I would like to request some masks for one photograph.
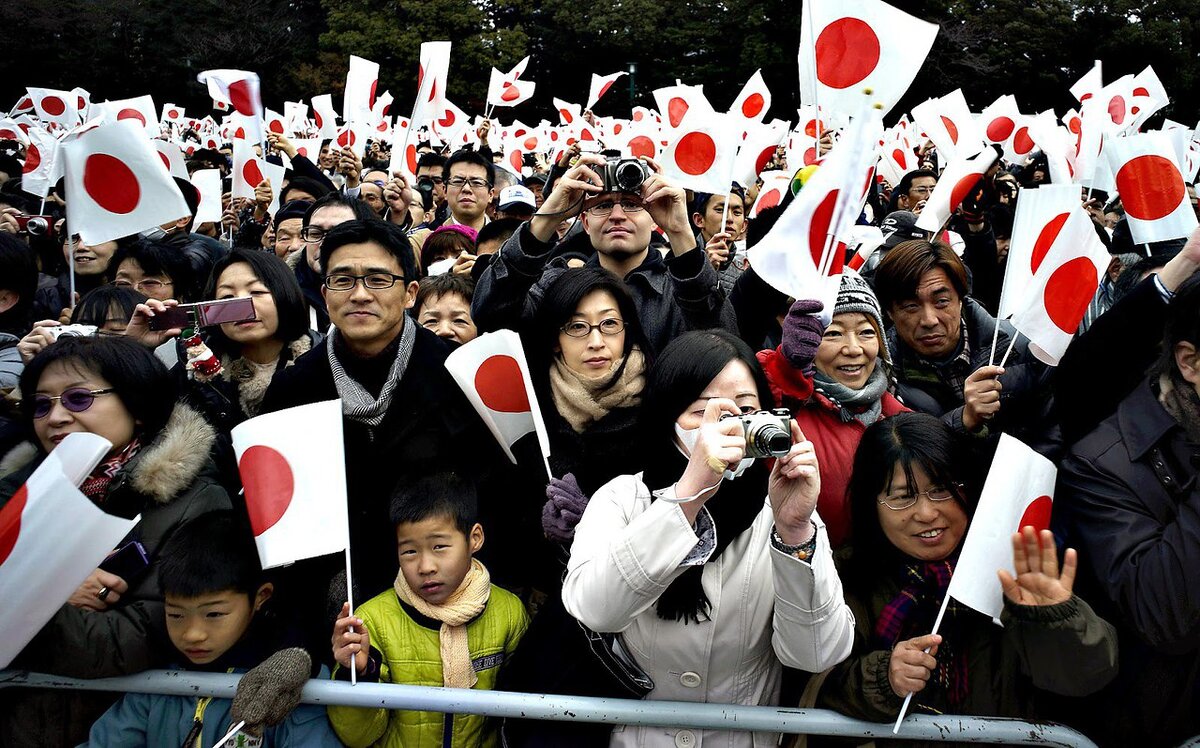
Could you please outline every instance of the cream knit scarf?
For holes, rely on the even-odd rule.
[[[587,377],[569,368],[559,355],[555,358],[550,371],[550,383],[556,409],[576,433],[582,433],[593,423],[601,419],[614,409],[638,405],[645,385],[644,368],[644,355],[635,346],[630,352],[620,376],[616,381],[612,381],[613,373],[621,367],[621,360],[616,361],[610,369],[595,377]]]
[[[476,559],[472,559],[471,567],[458,589],[441,605],[432,605],[411,590],[401,571],[396,577],[394,588],[401,601],[417,610],[421,615],[442,622],[439,636],[444,686],[454,688],[471,688],[477,683],[477,675],[472,666],[466,624],[484,611],[490,596],[490,575],[484,566]]]

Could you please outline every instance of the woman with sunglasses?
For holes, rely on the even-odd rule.
[[[853,542],[838,554],[848,602],[854,611],[857,631],[852,656],[827,673],[815,705],[874,722],[895,720],[906,694],[915,692],[911,712],[1055,719],[1048,696],[1083,697],[1100,689],[1116,675],[1116,631],[1072,591],[1078,555],[1068,548],[1060,565],[1052,533],[1028,527],[1012,537],[1015,577],[997,569],[1006,599],[1000,627],[982,614],[951,600],[936,636],[931,634],[978,500],[981,477],[969,448],[937,417],[919,413],[903,413],[868,426],[856,452],[849,489]],[[1059,710],[1064,700],[1052,697]]]
[[[34,439],[11,450],[0,464],[0,504],[6,503],[51,451],[69,434],[84,432],[103,436],[113,447],[79,489],[106,512],[124,516],[141,515],[141,520],[118,546],[121,569],[93,571],[26,649],[14,661],[12,667],[73,677],[90,678],[128,674],[164,664],[153,649],[151,632],[162,626],[162,606],[155,570],[161,546],[179,526],[199,514],[231,507],[230,495],[210,455],[216,441],[216,432],[197,411],[177,401],[177,390],[171,375],[150,351],[123,337],[77,338],[63,338],[34,357],[21,374],[21,412]],[[0,744],[75,745],[86,740],[90,725],[113,702],[112,696],[24,691],[0,699]]]

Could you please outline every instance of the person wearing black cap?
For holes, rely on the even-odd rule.
[[[887,253],[893,248],[902,242],[917,239],[926,239],[929,234],[915,226],[917,215],[907,210],[899,210],[888,214],[880,226],[885,240],[866,260],[860,272],[867,281],[873,284],[876,269]]]
[[[303,220],[313,202],[304,200],[294,200],[285,204],[277,211],[273,221],[274,231],[274,252],[280,259],[285,259],[294,252],[303,249],[305,244],[302,236]]]

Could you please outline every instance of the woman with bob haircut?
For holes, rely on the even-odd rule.
[[[782,457],[750,460],[741,415],[775,405],[755,354],[736,336],[721,330],[687,332],[665,347],[649,374],[641,422],[645,471],[615,478],[595,492],[575,532],[562,596],[567,611],[595,632],[618,634],[618,643],[654,683],[645,698],[753,705],[778,703],[782,665],[817,673],[847,657],[853,639],[853,617],[845,604],[824,525],[815,511],[821,481],[813,447],[790,418],[785,421],[793,443]],[[612,746],[673,746],[711,741],[726,746],[776,746],[779,735],[630,727],[612,732]]]
[[[1077,552],[1068,548],[1060,565],[1052,532],[1026,527],[1011,536],[1016,577],[997,569],[1005,598],[1001,628],[985,615],[951,600],[937,635],[931,634],[980,495],[981,471],[965,441],[934,415],[903,413],[868,426],[859,444],[849,489],[853,542],[838,554],[848,602],[855,612],[856,630],[853,654],[826,675],[815,705],[869,721],[894,721],[906,695],[914,692],[913,711],[1049,719],[1047,695],[1082,697],[1099,690],[1116,675],[1116,631],[1072,591],[1077,565]]]
[[[8,502],[41,462],[69,433],[94,433],[112,442],[112,449],[79,487],[82,493],[110,514],[142,518],[117,549],[136,543],[137,553],[122,554],[144,560],[124,565],[124,577],[97,568],[14,661],[12,667],[72,677],[93,678],[130,674],[165,664],[154,649],[152,632],[161,629],[163,614],[156,570],[162,545],[182,524],[206,512],[231,508],[231,500],[211,455],[217,433],[198,411],[178,401],[175,380],[151,352],[124,337],[64,338],[42,350],[24,369],[20,383],[21,413],[34,440],[15,447],[0,462],[0,506]],[[0,744],[75,745],[86,740],[90,726],[114,700],[112,695],[22,690],[0,700]]]

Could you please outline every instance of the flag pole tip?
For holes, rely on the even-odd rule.
[[[862,90],[864,94],[869,96],[873,94],[874,92],[872,88],[868,87],[867,87]]]
[[[873,108],[877,110],[882,110],[883,108],[882,103],[878,102],[877,102],[873,104]]]

